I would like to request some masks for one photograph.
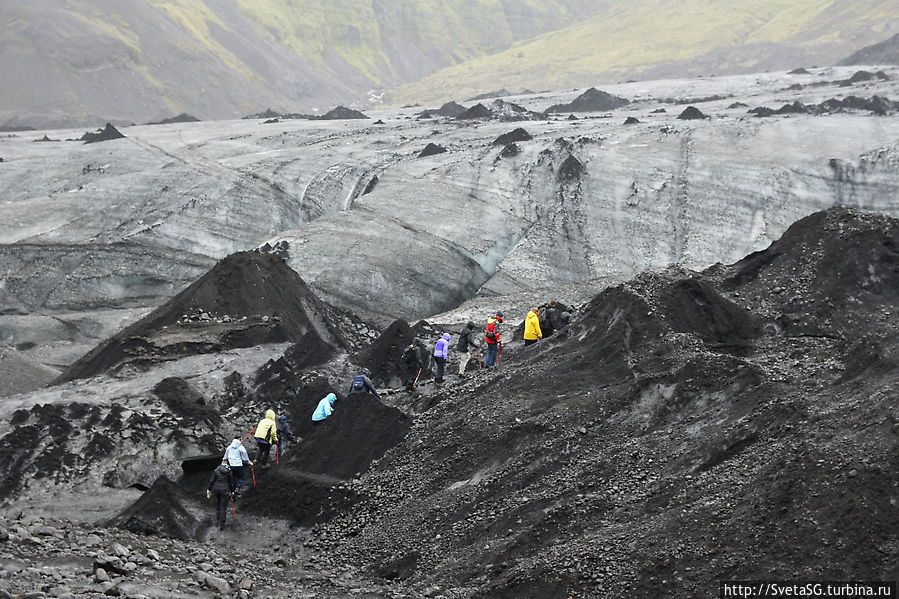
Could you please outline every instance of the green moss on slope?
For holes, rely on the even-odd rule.
[[[555,88],[593,85],[599,77],[609,80],[617,76],[655,66],[694,59],[715,49],[757,43],[809,45],[831,41],[836,32],[854,28],[868,29],[870,13],[887,11],[891,2],[864,0],[849,5],[828,0],[723,0],[630,0],[579,25],[545,34],[533,40],[519,43],[505,51],[442,70],[417,82],[393,90],[385,99],[392,104],[440,101],[503,87],[512,90],[528,87]],[[812,30],[820,32],[816,37],[807,35]],[[838,3],[842,6],[841,12],[833,9]]]

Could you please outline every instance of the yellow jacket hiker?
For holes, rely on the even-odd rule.
[[[257,462],[263,466],[267,465],[271,446],[278,441],[276,418],[276,414],[273,410],[269,409],[262,420],[256,426],[254,437],[257,444]]]
[[[525,345],[529,345],[542,338],[542,334],[539,322],[539,317],[535,309],[531,309],[527,315],[525,323],[524,335]]]

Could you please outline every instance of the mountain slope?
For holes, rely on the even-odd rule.
[[[442,67],[508,47],[513,42],[568,25],[621,0],[590,2],[579,0],[507,2],[492,0],[464,3],[435,0],[412,0],[396,3],[342,1],[286,2],[271,0],[241,0],[235,3],[206,0],[178,0],[142,2],[39,0],[3,8],[4,42],[0,47],[0,123],[33,125],[91,123],[101,120],[145,121],[187,112],[204,119],[237,117],[269,107],[284,111],[323,109],[362,98],[369,90],[413,80]]]
[[[899,33],[891,38],[882,42],[861,49],[846,58],[838,64],[843,65],[899,64]]]
[[[869,0],[862,2],[811,0],[799,4],[786,0],[723,1],[712,3],[695,0],[668,2],[662,0],[637,0],[622,4],[579,24],[514,46],[502,52],[444,69],[417,82],[392,90],[384,99],[397,105],[414,101],[442,101],[503,88],[511,90],[580,87],[627,78],[742,73],[790,68],[802,63],[829,64],[855,50],[899,31],[899,2],[895,0]]]

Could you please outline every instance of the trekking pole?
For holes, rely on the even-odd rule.
[[[413,383],[412,387],[414,388],[416,385],[422,371],[422,368],[419,368],[418,373]]]
[[[235,519],[237,518],[236,513],[235,505],[233,495],[232,493],[230,496],[230,499],[232,507],[232,512]]]
[[[256,430],[256,426],[254,426],[252,430],[243,438],[241,442],[243,442]]]
[[[255,468],[254,465],[251,461],[251,469],[253,480],[253,484],[255,488],[256,486]]]
[[[280,450],[280,444],[276,445],[276,464],[279,464]]]

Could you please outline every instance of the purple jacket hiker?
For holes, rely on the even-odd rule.
[[[437,366],[437,370],[435,378],[435,383],[439,384],[442,383],[445,365],[448,355],[448,349],[451,336],[449,333],[444,333],[441,339],[437,341],[433,355]]]

